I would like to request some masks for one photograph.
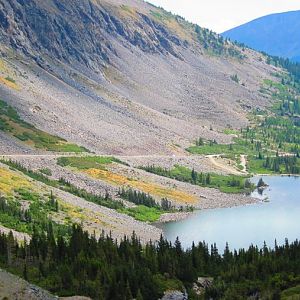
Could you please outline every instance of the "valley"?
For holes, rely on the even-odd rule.
[[[281,178],[288,187],[291,177],[300,175],[300,68],[298,64],[247,48],[153,5],[139,0],[89,1],[40,1],[0,0],[0,267],[60,297],[80,295],[94,299],[135,300],[171,299],[174,292],[182,296],[187,293],[191,299],[243,299],[257,295],[269,300],[300,285],[298,270],[288,276],[282,271],[293,267],[292,253],[300,248],[297,242],[270,249],[246,248],[252,243],[261,243],[261,239],[248,240],[252,232],[259,232],[264,221],[258,223],[255,216],[265,212],[266,222],[272,224],[273,208],[282,208],[272,194],[274,188],[258,182],[261,176],[267,185]],[[293,198],[286,207],[292,211],[286,219],[296,220],[298,208]],[[0,270],[0,286],[14,279]],[[284,230],[288,230],[292,239],[298,238],[289,226],[283,228],[279,243],[283,243]],[[20,280],[24,293],[31,292],[31,286]],[[272,230],[261,231],[270,241],[274,236]],[[41,289],[36,298],[52,297]],[[237,242],[230,232],[235,232],[240,241],[247,239],[246,244]],[[231,250],[226,243],[229,239],[235,247],[243,250]],[[271,205],[260,194],[270,194]],[[201,284],[203,280],[210,285],[204,288]],[[246,219],[248,228],[241,226]],[[218,253],[216,242],[222,247]]]

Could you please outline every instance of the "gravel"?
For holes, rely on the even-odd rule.
[[[32,285],[20,278],[0,269],[0,299],[5,299],[5,298],[9,299],[24,300],[54,300],[59,298],[54,296],[53,296],[48,292],[34,285]]]
[[[218,190],[210,188],[205,188],[187,183],[149,173],[143,170],[132,167],[119,164],[113,164],[106,167],[108,167],[113,172],[132,179],[148,183],[152,183],[166,188],[179,190],[195,197],[198,199],[196,203],[193,203],[193,206],[198,209],[207,209],[227,207],[256,203],[258,200],[242,194],[231,194],[223,193]],[[83,188],[92,193],[97,194],[103,194],[107,191],[117,199],[116,195],[119,187],[100,180],[94,179],[82,173],[66,168],[61,167],[56,164],[56,158],[51,157],[33,156],[17,156],[14,158],[26,167],[34,170],[38,170],[46,167],[52,170],[52,178],[58,179],[62,177],[66,179],[78,187]],[[173,199],[169,199],[177,206],[185,205],[187,203],[177,202]],[[176,160],[175,158],[169,159],[163,158],[163,165],[165,160],[168,162]],[[180,158],[180,160],[190,163],[189,158],[186,159]],[[130,157],[127,161],[135,161],[135,157]],[[200,162],[208,160],[200,158]],[[199,158],[192,158],[198,162]],[[156,163],[160,164],[160,160],[156,160]],[[137,158],[138,162],[141,158]]]

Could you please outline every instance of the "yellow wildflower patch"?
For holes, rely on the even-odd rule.
[[[0,71],[7,73],[9,72],[7,71],[9,71],[7,66],[3,59],[0,59]]]
[[[20,88],[16,83],[1,76],[0,77],[0,83],[1,83],[9,87],[10,88],[17,90],[20,90]]]
[[[21,188],[29,188],[31,187],[31,183],[24,177],[14,172],[4,168],[0,168],[0,193],[7,194],[5,195],[10,195],[12,194],[14,190]]]
[[[69,203],[64,202],[61,198],[59,201],[59,207],[61,208],[61,212],[63,212],[65,223],[68,219],[69,220],[73,223],[78,223],[82,224],[85,229],[89,230],[93,229],[94,231],[99,225],[102,227],[98,228],[101,232],[103,226],[108,226],[108,224],[103,220],[107,220],[107,216],[101,213],[92,211],[93,210],[78,207]]]
[[[125,177],[125,176],[111,172],[107,170],[95,169],[88,169],[83,171],[83,172],[92,177],[98,179],[102,180],[114,185],[119,186],[128,186],[161,198],[166,198],[174,200],[177,202],[185,204],[185,203],[192,204],[197,203],[197,198],[194,196],[185,192],[176,189],[168,188],[162,186],[158,184],[139,181]]]

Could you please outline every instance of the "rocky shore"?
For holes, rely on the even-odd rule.
[[[175,222],[186,219],[186,218],[190,217],[193,213],[194,212],[178,212],[176,213],[168,213],[161,215],[161,216],[158,222],[156,222],[156,224],[160,224],[164,223]]]

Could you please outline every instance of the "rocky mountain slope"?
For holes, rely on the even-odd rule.
[[[49,293],[40,288],[36,286],[32,285],[16,276],[10,274],[0,269],[0,295],[1,299],[17,299],[24,300],[22,299],[35,300],[51,300],[58,299],[58,297],[53,296]]]
[[[300,36],[299,30],[300,26],[300,11],[294,11],[269,15],[252,21],[246,24],[237,27],[223,33],[223,36],[231,39],[231,40],[243,43],[257,50],[265,52],[272,55],[288,58],[295,61],[300,61],[300,44],[299,40]]]
[[[0,0],[1,77],[0,98],[15,107],[26,121],[45,131],[62,137],[99,153],[120,154],[155,154],[181,153],[198,136],[229,143],[230,137],[223,134],[224,127],[238,128],[247,124],[247,113],[254,108],[269,106],[271,100],[259,92],[262,81],[278,71],[274,67],[267,65],[262,55],[247,49],[241,49],[209,31],[189,23],[180,18],[139,0],[116,0],[112,1],[86,0],[79,1],[55,0],[44,1]],[[16,147],[15,152],[25,151]],[[232,79],[237,74],[238,82]]]

